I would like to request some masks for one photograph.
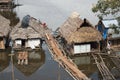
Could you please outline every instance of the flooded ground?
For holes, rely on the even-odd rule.
[[[61,66],[60,67],[56,61],[54,61],[50,54],[50,52],[48,50],[46,45],[44,44],[43,48],[43,52],[39,51],[37,52],[33,52],[33,51],[29,53],[29,58],[28,65],[19,65],[17,64],[16,55],[18,54],[13,53],[15,54],[13,59],[14,63],[14,72],[15,80],[73,80],[73,79]],[[0,79],[5,80],[13,80],[12,77],[12,64],[10,60],[10,57],[8,56],[10,52],[9,53],[5,52],[0,52],[0,61],[3,61],[1,62],[0,63]]]
[[[15,8],[12,12],[0,12],[0,14],[10,20],[11,24],[10,23],[11,27],[15,26],[25,15],[29,14],[34,17],[48,24],[48,27],[52,28],[54,30],[62,24],[68,17],[71,13],[71,12],[76,11],[80,13],[81,17],[82,18],[86,17],[87,18],[94,24],[96,23],[97,19],[95,15],[90,11],[91,6],[92,8],[92,3],[94,3],[98,0],[91,0],[93,1],[85,0],[72,0],[64,2],[63,0],[50,0],[52,1],[44,0],[35,0],[37,1],[29,0],[18,0],[19,3],[24,5]],[[43,46],[43,49],[38,51],[30,51],[29,54],[28,65],[22,64],[18,64],[17,56],[17,52],[14,52],[13,62],[13,66],[12,66],[11,57],[8,55],[12,52],[9,49],[4,51],[0,51],[0,80],[13,80],[12,76],[13,73],[15,78],[14,80],[73,80],[73,78],[55,61],[53,59],[45,43]],[[73,56],[72,59],[81,71],[94,80],[100,80],[101,78],[100,72],[99,72],[94,60],[92,56],[90,55],[76,55],[78,56]],[[111,71],[116,76],[117,80],[120,80],[119,72],[117,70],[115,66],[112,62],[108,57],[105,57],[104,59],[106,63],[106,64]],[[13,67],[14,73],[12,72],[12,69]],[[93,19],[94,16],[94,21]]]

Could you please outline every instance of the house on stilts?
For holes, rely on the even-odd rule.
[[[45,35],[44,32],[48,31],[48,28],[44,27],[41,23],[41,22],[32,17],[31,17],[28,15],[24,17],[21,23],[20,23],[16,26],[15,27],[12,31],[10,35],[11,39],[11,44],[12,42],[11,46],[12,44],[13,49],[18,50],[20,50],[24,48],[25,49],[31,49],[29,50],[34,49],[39,49],[42,45],[43,40],[42,39],[44,36]]]
[[[4,50],[4,48],[5,50],[7,45],[9,33],[11,29],[9,25],[10,23],[10,21],[0,15],[0,49]]]
[[[13,0],[0,0],[0,11],[7,11],[12,10],[12,9],[14,5]]]
[[[79,14],[75,12],[65,21],[65,22],[59,29],[58,31],[60,36],[63,38],[64,38],[65,42],[65,44],[72,54],[75,55],[73,54],[88,53],[93,52],[100,51],[100,41],[102,40],[102,36],[99,31],[96,30],[90,23],[87,19],[82,20],[82,19],[79,18]]]

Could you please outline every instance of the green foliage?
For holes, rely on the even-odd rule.
[[[119,27],[120,25],[120,17],[115,18],[117,19]]]
[[[94,13],[99,12],[100,13],[98,17],[101,16],[110,14],[114,15],[120,12],[120,0],[98,0],[97,4],[92,8],[92,10]]]
[[[109,25],[111,29],[113,29],[115,34],[119,34],[119,31],[118,26],[115,25],[115,24],[111,24]]]

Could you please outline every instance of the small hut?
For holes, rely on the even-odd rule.
[[[64,37],[67,42],[67,45],[71,45],[71,49],[70,50],[72,49],[72,53],[75,54],[83,53],[87,53],[95,51],[98,51],[100,47],[99,42],[102,38],[102,37],[99,31],[96,30],[90,23],[87,19],[82,20],[82,19],[79,18],[79,14],[77,13],[73,13],[64,24],[60,27],[59,31],[62,36],[63,37]]]
[[[6,46],[8,36],[10,29],[9,23],[10,24],[9,20],[8,20],[0,15],[0,49],[5,49],[5,44]]]
[[[13,6],[13,0],[0,0],[0,11],[9,10],[11,10]]]
[[[45,31],[45,29],[44,29],[42,24],[34,18],[32,17],[30,17],[28,22],[28,26],[27,27],[23,27],[20,23],[13,29],[10,36],[13,42],[13,48],[17,49],[26,48],[35,49],[39,49],[39,48],[42,43],[42,37],[45,35],[43,35]]]

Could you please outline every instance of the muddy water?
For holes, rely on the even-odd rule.
[[[29,54],[28,65],[22,64],[23,65],[19,64],[18,66],[17,61],[17,53],[13,53],[15,54],[13,58],[13,60],[14,76],[15,80],[73,80],[73,79],[62,67],[58,65],[58,63],[54,61],[50,54],[50,53],[47,48],[44,44],[42,52],[41,50],[39,51],[30,51]],[[7,52],[0,52],[0,62],[1,60],[0,65],[0,80],[13,80],[12,77],[13,72],[12,71],[12,64],[9,56],[8,56],[10,52],[9,51]]]
[[[67,1],[65,2],[62,0],[50,0],[52,1],[44,0],[35,0],[37,1],[31,0],[18,0],[19,3],[24,5],[15,8],[13,11],[14,12],[0,12],[1,15],[9,19],[11,23],[10,25],[13,26],[17,24],[25,15],[29,14],[34,17],[41,20],[42,21],[47,23],[49,27],[53,29],[54,30],[58,27],[67,19],[71,12],[76,11],[80,13],[82,18],[86,17],[87,18],[93,23],[97,20],[96,18],[90,10],[92,2],[93,3],[97,1],[95,0],[90,1],[88,0],[69,0],[69,4]],[[62,67],[58,65],[58,63],[54,61],[49,51],[48,50],[46,45],[44,43],[43,48],[44,49],[37,51],[30,51],[29,54],[28,65],[22,64],[23,65],[19,64],[18,66],[17,52],[14,52],[13,62],[13,66],[9,55],[11,52],[9,49],[4,51],[0,51],[0,80],[13,80],[12,75],[13,73],[14,75],[14,80],[73,80],[73,79]],[[100,80],[101,78],[101,76],[97,68],[93,58],[89,55],[79,55],[72,57],[73,60],[80,70],[88,76],[94,80]],[[116,70],[114,65],[111,63],[110,59],[105,57],[105,61],[110,70],[112,70],[113,73],[117,73],[115,75],[119,74]],[[12,71],[12,66],[14,70],[14,72],[12,72]],[[94,21],[93,19],[94,16]],[[120,76],[115,76],[118,77]],[[67,3],[67,7],[66,5]],[[92,20],[91,18],[92,16]]]

